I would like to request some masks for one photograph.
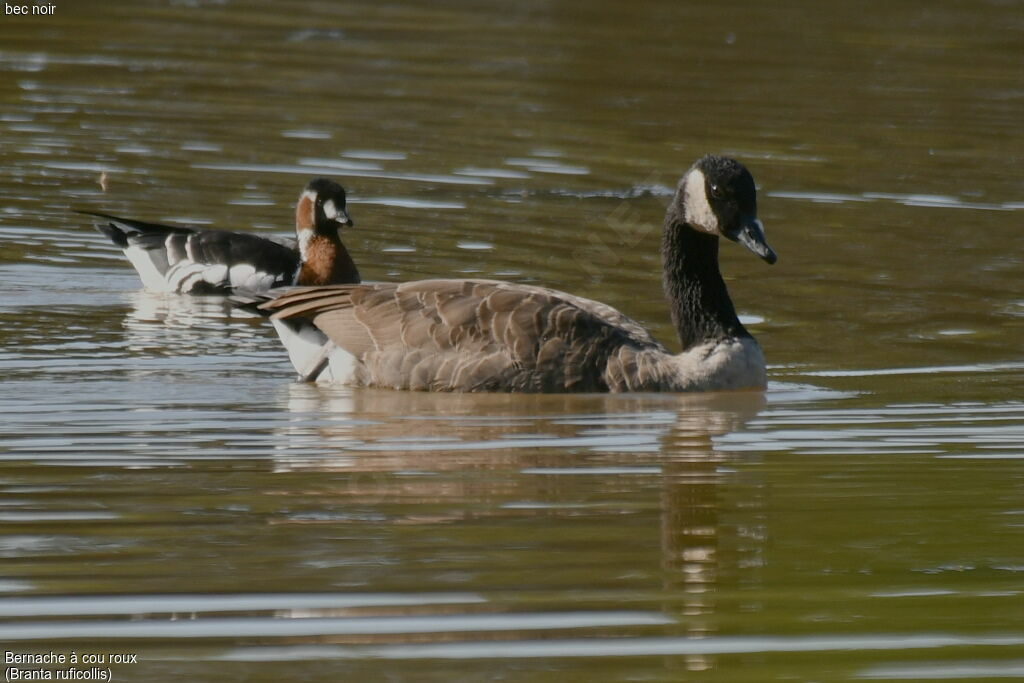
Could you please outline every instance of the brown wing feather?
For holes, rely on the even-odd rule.
[[[431,280],[397,284],[390,283],[295,289],[263,305],[280,318],[305,317],[311,319],[336,345],[354,354],[366,366],[359,381],[372,385],[424,390],[471,391],[607,391],[610,387],[604,376],[609,361],[620,347],[660,349],[647,333],[614,324],[629,319],[607,306],[552,290],[486,280]]]
[[[641,324],[630,318],[608,304],[578,296],[557,290],[528,285],[512,285],[524,292],[537,292],[555,295],[608,323],[608,324],[618,328],[642,346],[653,345],[664,351],[668,351]],[[499,281],[492,281],[496,284],[509,284]]]

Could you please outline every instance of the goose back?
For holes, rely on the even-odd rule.
[[[589,392],[665,389],[666,378],[675,376],[673,358],[642,326],[608,305],[546,288],[487,280],[452,280],[293,289],[262,305],[279,322],[291,320],[296,329],[310,322],[336,347],[350,355],[341,374],[335,366],[330,378],[348,384],[417,390],[444,391]]]

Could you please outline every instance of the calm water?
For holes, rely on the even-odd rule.
[[[603,2],[149,2],[56,0],[52,17],[0,17],[0,414],[0,640],[10,652],[134,653],[138,663],[106,663],[117,680],[718,681],[1001,680],[1024,678],[1024,143],[1024,13],[1016,2],[753,3]],[[672,340],[659,288],[658,232],[672,184],[697,156],[713,150],[745,161],[759,182],[761,215],[781,262],[771,268],[729,244],[722,256],[736,304],[770,358],[767,393],[706,396],[438,396],[300,386],[264,321],[211,300],[149,296],[122,257],[71,208],[287,235],[295,196],[311,176],[328,174],[349,188],[356,224],[347,239],[367,279],[476,275],[551,285],[613,304]]]

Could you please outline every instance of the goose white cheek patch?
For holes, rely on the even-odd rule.
[[[711,234],[720,234],[718,219],[708,201],[706,190],[706,179],[702,171],[698,169],[693,169],[687,174],[684,187],[685,219],[691,225]]]

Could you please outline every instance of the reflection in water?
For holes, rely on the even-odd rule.
[[[126,322],[128,329],[135,329],[144,334],[148,330],[171,328],[188,328],[199,327],[199,323],[204,320],[222,320],[231,307],[222,296],[193,296],[151,292],[141,289],[126,295],[132,305],[132,309]]]
[[[280,378],[284,383],[294,376],[270,326],[258,315],[236,308],[221,297],[166,294],[138,290],[123,295],[132,306],[121,320],[124,338],[122,364],[132,377],[150,377],[155,373],[173,374],[193,383],[204,377],[215,378],[221,389],[227,388],[226,376],[237,376],[240,371]]]
[[[826,525],[836,516],[832,468],[855,480],[850,489],[868,508],[892,495],[917,495],[914,510],[935,511],[962,482],[917,484],[928,463],[984,463],[993,481],[981,487],[995,514],[978,516],[1014,524],[1011,479],[995,468],[1020,459],[1020,403],[883,405],[865,392],[823,390],[812,385],[771,383],[769,392],[698,395],[551,396],[445,395],[311,386],[290,381],[291,371],[261,319],[231,310],[220,299],[109,292],[104,307],[71,287],[17,302],[67,300],[62,314],[79,329],[100,316],[114,340],[101,367],[54,356],[35,366],[76,385],[75,397],[54,396],[34,371],[15,377],[21,395],[44,398],[4,404],[13,427],[0,458],[24,468],[23,484],[5,487],[3,557],[31,580],[5,583],[8,591],[71,593],[121,591],[117,573],[87,578],[60,570],[99,557],[142,557],[137,599],[106,608],[104,620],[73,619],[100,614],[94,604],[71,595],[52,602],[10,603],[5,635],[51,642],[54,636],[121,640],[134,623],[152,651],[162,641],[198,642],[248,634],[248,647],[207,646],[206,659],[271,660],[455,657],[471,658],[677,656],[668,666],[691,670],[726,669],[730,653],[929,647],[1003,646],[1009,643],[958,633],[942,640],[905,625],[899,638],[881,639],[884,623],[854,635],[736,637],[737,609],[757,623],[788,611],[794,593],[762,594],[765,586],[791,585],[786,573],[805,567],[857,566],[867,561],[859,554],[835,563],[828,555],[861,525],[861,510],[840,511],[841,531]],[[951,548],[907,563],[921,577],[967,572]],[[20,317],[26,350],[54,355],[38,316]],[[771,508],[800,509],[811,496],[810,510],[830,510],[794,532]],[[924,468],[872,478],[862,459],[879,455]],[[197,569],[170,582],[151,568],[182,557]],[[854,601],[825,591],[816,604],[823,612]],[[781,569],[768,563],[769,537],[774,548],[790,546]],[[971,593],[943,588],[953,600],[986,600],[982,587]],[[209,591],[208,605],[161,593]],[[240,588],[233,577],[268,574],[278,578]],[[983,565],[982,570],[1020,574],[1010,560]],[[47,415],[55,409],[65,414],[57,436]],[[94,333],[79,344],[83,356],[99,345]],[[841,462],[786,460],[824,455],[844,458]],[[853,547],[880,548],[886,542],[868,537]],[[863,595],[875,613],[888,598]],[[915,581],[869,584],[897,590]],[[900,522],[920,527],[908,511],[899,511]],[[287,593],[308,584],[323,594]],[[814,466],[825,471],[819,479],[803,480]],[[785,502],[786,491],[799,491],[798,503]],[[86,485],[76,472],[97,473]],[[788,371],[805,380],[817,371]],[[35,280],[53,281],[44,268]]]
[[[765,529],[751,526],[759,521],[757,515],[730,525],[725,518],[731,500],[721,490],[726,484],[736,489],[736,471],[728,463],[736,456],[717,450],[711,437],[738,431],[763,408],[763,404],[755,404],[751,394],[747,412],[737,413],[716,412],[711,417],[712,429],[703,434],[691,418],[667,436],[663,469],[662,520],[661,536],[665,594],[675,597],[674,613],[685,627],[685,633],[692,638],[707,638],[717,632],[719,620],[716,600],[722,579],[734,580],[737,575],[750,572],[764,554]],[[714,668],[713,655],[697,651],[686,655],[685,664],[689,671],[701,671]],[[759,508],[759,487],[749,486],[741,488],[748,496],[743,505],[752,511]]]
[[[139,290],[126,295],[132,307],[124,320],[129,351],[138,352],[161,352],[173,355],[195,355],[208,351],[212,340],[222,340],[225,336],[234,337],[241,335],[249,341],[263,336],[254,333],[254,327],[249,323],[255,316],[236,309],[222,297],[210,296],[194,296],[158,293]],[[240,325],[237,320],[245,321]]]
[[[592,395],[438,394],[338,387],[293,383],[288,386],[289,426],[282,435],[295,446],[285,445],[274,466],[283,471],[307,467],[320,470],[343,469],[349,471],[444,469],[468,464],[465,458],[480,458],[493,465],[496,458],[511,458],[513,464],[520,450],[559,447],[588,450],[594,454],[656,452],[662,449],[661,440],[671,430],[692,447],[698,443],[710,449],[710,436],[735,430],[757,413],[766,402],[761,392],[743,392],[691,395],[631,394],[617,395]],[[308,462],[292,457],[290,451],[301,452],[311,439],[336,450],[343,460]],[[451,461],[452,454],[460,454],[456,463]]]
[[[766,405],[762,392],[667,396],[653,395],[444,395],[293,384],[289,386],[290,424],[279,433],[287,445],[276,450],[274,471],[387,472],[393,476],[336,493],[354,501],[371,498],[380,506],[399,502],[425,508],[447,502],[461,513],[383,517],[374,523],[426,526],[507,516],[509,510],[567,520],[585,514],[579,505],[562,499],[552,505],[546,490],[563,477],[628,477],[633,475],[660,482],[663,613],[683,625],[687,637],[706,637],[714,632],[715,593],[720,574],[733,576],[761,561],[764,530],[760,528],[728,528],[722,520],[720,485],[730,476],[726,457],[715,450],[713,437],[740,429]],[[485,488],[475,481],[460,487],[448,477],[435,481],[437,473],[467,470],[518,471],[520,476],[494,476]],[[686,668],[700,671],[713,665],[705,653],[688,654]],[[328,451],[309,458],[310,444],[329,445]],[[604,514],[614,513],[613,502],[598,503]],[[436,643],[456,638],[437,633],[430,640]],[[496,498],[511,502],[495,507],[485,503]],[[280,523],[309,523],[309,519],[291,519]],[[577,454],[568,461],[566,450]]]
[[[1023,403],[1020,197],[1020,12],[1012,3],[815,3],[435,3],[317,3],[315,15],[272,0],[238,2],[62,3],[54,16],[0,21],[1,112],[0,237],[0,414],[1,637],[37,634],[26,648],[69,650],[86,641],[133,647],[143,662],[114,676],[153,680],[681,680],[745,681],[1020,677],[1024,606],[1021,564]],[[321,173],[351,185],[361,215],[350,244],[368,278],[403,280],[464,272],[541,283],[611,303],[670,339],[652,246],[680,164],[712,150],[747,160],[764,183],[763,218],[787,260],[777,270],[729,282],[772,363],[767,407],[732,403],[760,397],[494,398],[381,394],[297,385],[271,329],[210,299],[150,298],[118,251],[70,210],[84,209],[278,232],[296,186]],[[594,262],[572,256],[593,246]]]

